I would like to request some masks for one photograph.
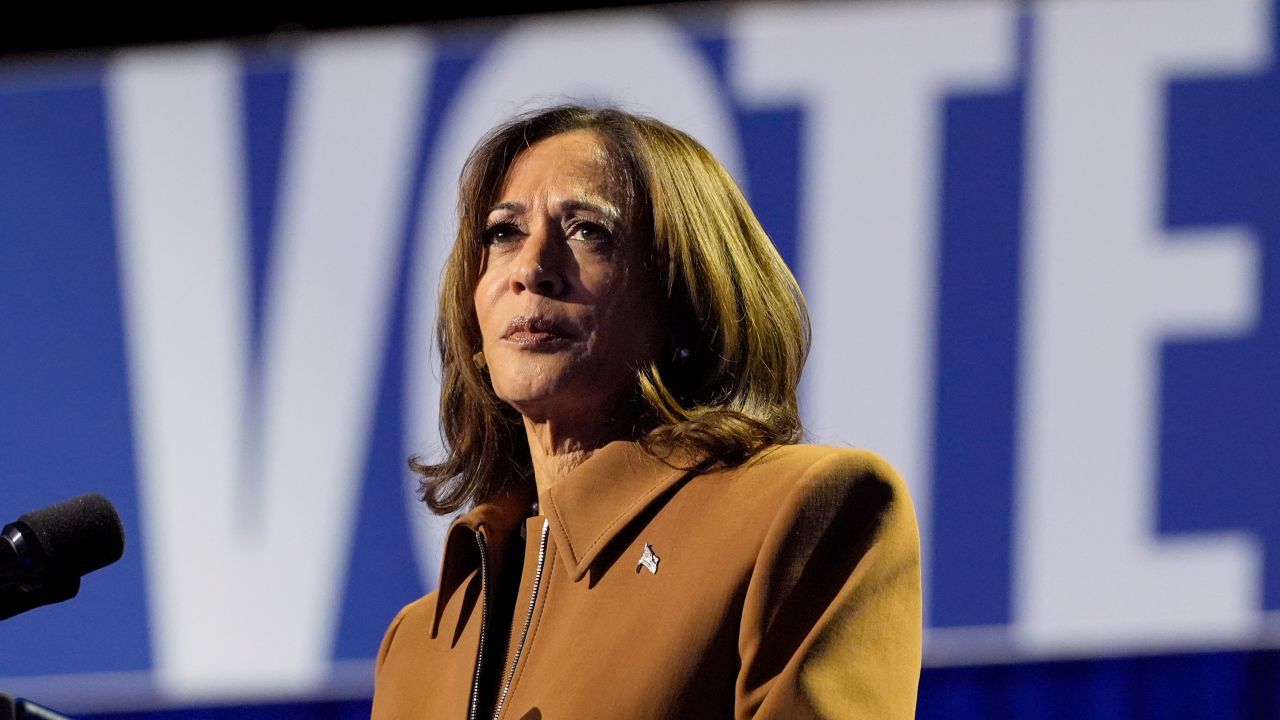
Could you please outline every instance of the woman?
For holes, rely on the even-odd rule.
[[[866,451],[800,445],[796,390],[808,345],[808,320],[798,287],[729,175],[696,140],[657,121],[614,110],[563,106],[519,118],[481,140],[462,174],[459,232],[443,277],[438,334],[443,363],[442,422],[448,455],[438,465],[416,462],[426,504],[438,514],[467,509],[448,532],[438,590],[402,609],[387,631],[377,662],[373,718],[912,718],[919,670],[921,623],[918,532],[905,486],[886,463]]]

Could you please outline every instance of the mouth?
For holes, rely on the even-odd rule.
[[[551,319],[540,317],[517,316],[510,321],[502,336],[503,340],[522,346],[533,347],[551,345],[570,338],[570,334],[565,328]]]

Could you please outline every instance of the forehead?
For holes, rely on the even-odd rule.
[[[588,130],[575,130],[550,137],[535,143],[519,155],[508,171],[499,191],[501,200],[529,200],[544,196],[550,199],[597,196],[621,205],[623,185],[612,171],[606,146],[595,132]]]

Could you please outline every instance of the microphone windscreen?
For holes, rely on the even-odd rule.
[[[47,572],[62,576],[80,576],[115,562],[122,556],[124,545],[124,533],[121,521],[113,505],[102,494],[88,493],[20,516],[18,520],[31,531],[45,556]]]

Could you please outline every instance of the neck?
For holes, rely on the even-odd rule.
[[[536,420],[525,415],[524,421],[536,486],[540,504],[547,489],[557,483],[592,455],[596,450],[612,441],[625,437],[624,428],[612,423],[600,423],[592,427],[571,427],[548,419]]]

